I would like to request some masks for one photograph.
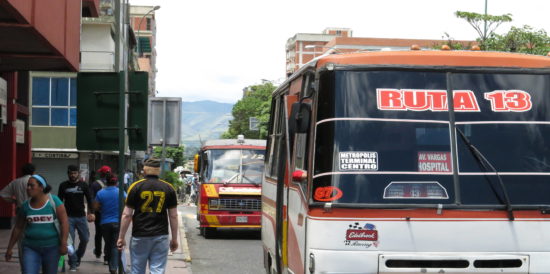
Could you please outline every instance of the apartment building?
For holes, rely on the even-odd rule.
[[[315,58],[328,52],[335,53],[341,53],[363,51],[398,50],[408,50],[413,45],[417,45],[422,49],[427,49],[447,43],[447,40],[417,39],[383,38],[353,37],[351,28],[327,28],[321,33],[298,33],[287,40],[286,47],[286,75],[290,76],[302,66]],[[453,43],[461,44],[463,47],[468,48],[475,44],[475,41],[459,40],[454,40]]]
[[[161,8],[159,6],[130,6],[130,24],[136,37],[137,43],[135,50],[137,58],[138,67],[138,71],[145,71],[149,73],[149,96],[155,97],[156,93],[156,87],[155,82],[157,69],[156,64],[156,33],[157,35],[156,24],[155,11]]]
[[[59,184],[67,178],[67,165],[76,165],[80,168],[82,180],[88,180],[91,172],[96,170],[103,165],[109,165],[116,171],[118,167],[118,151],[100,150],[78,150],[77,145],[77,99],[80,93],[77,88],[77,72],[66,70],[49,71],[45,70],[34,70],[29,73],[28,95],[31,99],[30,106],[31,117],[29,127],[32,133],[32,161],[36,166],[38,171],[46,177],[56,193]],[[116,37],[115,1],[125,2],[120,0],[98,0],[98,17],[82,17],[80,26],[81,32],[76,36],[80,41],[80,62],[76,65],[80,74],[107,73],[115,73],[123,69],[123,58],[129,58],[129,66],[135,70],[137,66],[137,60],[133,54],[125,57],[124,53],[133,51],[127,49],[135,46],[135,37],[131,29],[123,30],[120,37]],[[116,53],[116,43],[120,43],[121,53]],[[124,6],[119,12],[123,13]],[[129,166],[129,159],[125,165]]]

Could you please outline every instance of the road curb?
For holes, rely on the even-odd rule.
[[[183,217],[180,211],[178,211],[178,223],[180,238],[180,245],[182,249],[183,253],[183,261],[187,262],[191,262],[191,256],[188,244],[185,230],[185,226],[183,224]]]

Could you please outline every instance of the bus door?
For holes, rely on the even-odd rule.
[[[304,264],[305,259],[306,227],[306,219],[308,207],[307,175],[309,170],[308,165],[308,148],[309,130],[304,131],[305,128],[298,129],[296,124],[289,126],[289,133],[291,164],[290,172],[291,176],[287,194],[288,198],[287,214],[288,218],[287,225],[287,245],[288,267],[294,273],[304,273],[305,269]],[[309,102],[298,102],[297,96],[287,96],[287,104],[290,113],[289,124],[296,123],[296,115],[300,112],[301,104],[309,105]],[[311,111],[309,108],[304,111]]]
[[[277,181],[276,186],[276,200],[275,229],[275,265],[277,273],[283,273],[287,265],[286,237],[287,233],[287,201],[288,179],[285,177],[288,172],[288,164],[290,163],[288,160],[288,140],[287,121],[288,115],[285,113],[287,108],[285,102],[285,96],[281,96],[276,100],[277,106],[275,115],[277,120],[274,132],[275,136],[274,145],[274,153],[277,155],[274,160],[278,162],[274,171],[276,174]]]

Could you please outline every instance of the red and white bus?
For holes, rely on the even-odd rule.
[[[550,57],[517,54],[473,51],[389,51],[324,55],[307,64],[280,86],[273,94],[262,199],[262,234],[265,267],[268,273],[550,273],[550,128]]]
[[[199,173],[199,187],[197,217],[200,223],[200,232],[206,238],[212,237],[218,228],[261,228],[261,194],[264,163],[265,141],[240,138],[238,139],[207,140],[195,158],[195,171]]]

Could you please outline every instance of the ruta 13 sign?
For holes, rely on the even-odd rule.
[[[447,94],[446,90],[429,90],[407,89],[377,89],[377,106],[379,110],[408,111],[448,111]],[[484,99],[488,100],[491,105],[491,110],[495,112],[523,112],[531,110],[532,106],[531,97],[529,93],[521,90],[495,90],[495,91],[484,93]],[[453,96],[454,110],[458,112],[479,112],[480,108],[474,92],[470,90],[453,90]]]

